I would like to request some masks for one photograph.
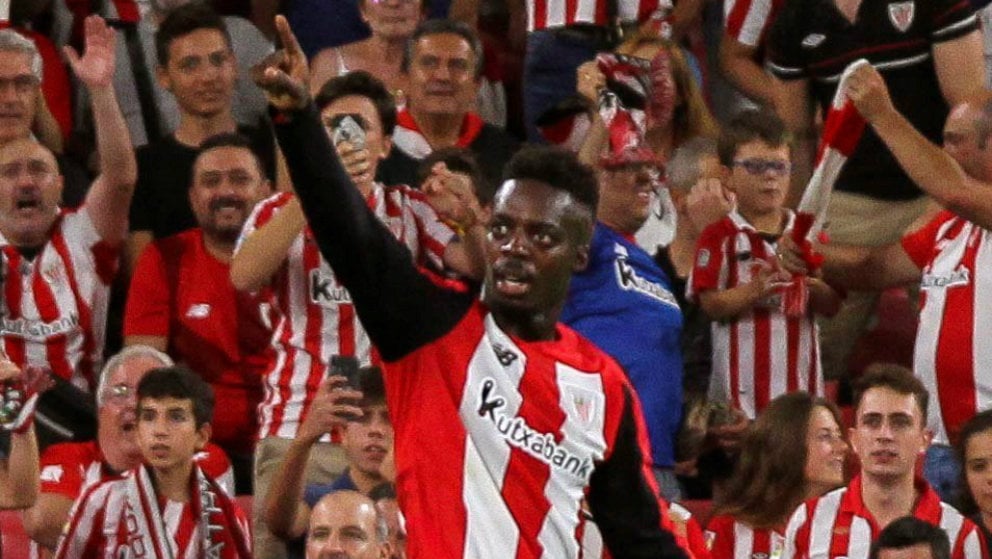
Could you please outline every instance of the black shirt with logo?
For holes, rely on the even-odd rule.
[[[977,29],[979,25],[968,0],[862,0],[853,24],[841,13],[833,0],[788,0],[772,28],[768,43],[768,65],[773,74],[782,80],[809,79],[811,94],[825,114],[833,98],[841,75],[847,65],[860,58],[865,58],[879,70],[889,88],[894,105],[922,134],[935,143],[941,143],[942,131],[949,108],[940,90],[934,66],[933,47],[939,43],[959,38]],[[836,190],[860,194],[883,200],[911,200],[922,194],[871,127],[866,128],[856,150],[845,166],[836,184]]]

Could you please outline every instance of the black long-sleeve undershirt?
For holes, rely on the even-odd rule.
[[[311,105],[302,111],[277,115],[275,128],[296,192],[319,249],[339,280],[349,292],[363,326],[385,360],[394,361],[449,331],[464,314],[476,296],[472,291],[462,292],[442,288],[421,273],[415,265],[409,251],[372,212],[344,169],[321,124],[315,108]]]

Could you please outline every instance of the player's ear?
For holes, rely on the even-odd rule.
[[[196,435],[197,439],[195,447],[197,451],[202,451],[212,436],[212,425],[208,422],[200,426],[197,430]]]

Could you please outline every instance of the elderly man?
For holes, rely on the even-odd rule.
[[[389,558],[388,528],[371,498],[354,491],[345,490],[328,494],[317,503],[310,517],[309,528],[306,546],[306,559],[385,559]]]
[[[58,209],[64,183],[52,152],[27,137],[14,140],[0,147],[0,246],[3,255],[4,303],[2,314],[3,350],[19,366],[46,367],[84,391],[92,391],[101,362],[109,288],[116,268],[118,249],[126,234],[126,214],[136,179],[135,159],[111,83],[114,67],[115,34],[98,16],[86,20],[86,51],[82,59],[71,50],[70,62],[75,74],[89,90],[96,129],[101,174],[94,182],[78,212]]]
[[[0,30],[0,99],[0,113],[4,118],[0,119],[0,145],[5,145],[14,140],[36,137],[42,143],[53,150],[60,173],[64,178],[64,186],[61,196],[62,204],[73,208],[81,203],[88,187],[88,179],[84,170],[70,160],[61,156],[61,133],[46,103],[42,88],[42,81],[44,73],[42,54],[34,42],[12,29]]]
[[[74,501],[89,487],[102,481],[119,478],[122,474],[141,463],[141,453],[136,440],[136,404],[135,391],[138,383],[149,370],[173,365],[172,360],[165,354],[147,346],[131,346],[109,359],[101,375],[101,382],[97,394],[99,409],[99,426],[96,441],[57,444],[48,448],[41,456],[41,486],[38,501],[23,515],[25,530],[36,544],[51,549],[55,548]],[[216,479],[229,491],[233,491],[233,477],[228,460],[222,451],[214,445],[208,445],[204,452],[197,455],[196,459],[205,472]]]
[[[498,127],[485,123],[473,109],[483,68],[483,47],[475,31],[463,23],[447,20],[428,20],[419,25],[409,40],[402,67],[409,80],[407,107],[398,113],[396,129],[393,135],[394,149],[379,168],[380,175],[387,184],[416,184],[417,162],[435,150],[456,146],[470,149],[476,157],[486,181],[490,184],[486,192],[501,179],[503,166],[517,149],[517,143]]]

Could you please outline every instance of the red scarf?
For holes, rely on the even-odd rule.
[[[250,528],[240,520],[236,504],[213,480],[194,464],[190,480],[190,489],[192,512],[198,525],[197,536],[198,540],[192,543],[197,549],[196,556],[205,559],[252,559],[252,554],[249,547]],[[116,548],[112,556],[129,557],[133,549],[144,549],[145,557],[159,559],[176,559],[179,553],[175,541],[168,534],[150,472],[146,466],[139,466],[124,480],[126,492],[124,509],[120,517],[110,521],[119,523],[113,532],[118,539],[108,544]]]

